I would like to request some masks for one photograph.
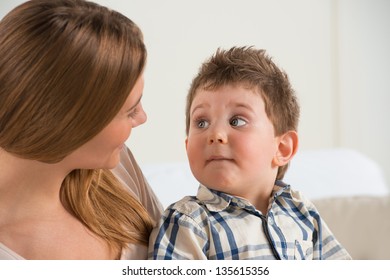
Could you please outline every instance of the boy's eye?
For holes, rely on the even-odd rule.
[[[230,120],[230,125],[234,127],[240,127],[246,124],[247,122],[241,118],[235,117]]]
[[[199,128],[205,128],[209,126],[209,123],[207,121],[203,120],[200,120],[196,122],[196,126]]]

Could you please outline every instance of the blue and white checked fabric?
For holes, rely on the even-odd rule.
[[[277,181],[272,194],[267,215],[265,216],[254,208],[247,200],[216,191],[200,186],[196,197],[188,196],[168,207],[164,213],[159,223],[151,234],[149,248],[149,259],[224,259],[228,260],[241,259],[282,259],[286,260],[295,259],[351,259],[351,257],[335,238],[311,202],[307,200],[298,192],[291,190],[289,186],[280,181]]]

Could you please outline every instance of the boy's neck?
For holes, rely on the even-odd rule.
[[[254,207],[264,215],[267,215],[271,196],[274,188],[273,184],[270,185],[270,186],[265,189],[264,188],[260,190],[259,189],[256,191],[252,190],[248,190],[247,192],[237,196],[244,198],[250,202]]]

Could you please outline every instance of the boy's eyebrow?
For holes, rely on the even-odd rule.
[[[253,112],[254,111],[252,107],[250,104],[239,102],[233,102],[230,104],[232,104],[236,107],[243,107],[241,108],[247,109]],[[196,110],[201,109],[205,107],[211,108],[209,107],[212,107],[208,104],[206,104],[202,103],[194,107],[191,112],[191,115],[193,115],[193,114]]]
[[[126,111],[126,112],[130,112],[132,110],[136,107],[137,107],[139,103],[140,103],[143,96],[142,94],[139,99],[137,101],[131,108]]]
[[[194,107],[191,112],[191,115],[193,115],[193,114],[196,110],[201,109],[205,107],[211,107],[209,106],[211,105],[207,104],[201,103],[203,104],[200,104]]]
[[[235,105],[237,107],[242,107],[246,109],[250,109],[248,110],[253,111],[252,105],[251,107],[250,104],[243,103],[239,102],[234,102],[233,105]]]

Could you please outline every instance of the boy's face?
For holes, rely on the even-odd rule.
[[[198,90],[190,109],[190,123],[188,136],[186,140],[186,147],[191,169],[197,180],[204,185],[210,188],[246,198],[256,196],[269,191],[273,188],[278,167],[272,162],[278,150],[278,137],[274,137],[274,126],[266,115],[264,102],[260,94],[252,90],[247,89],[241,86],[232,86],[228,85],[214,91]]]

